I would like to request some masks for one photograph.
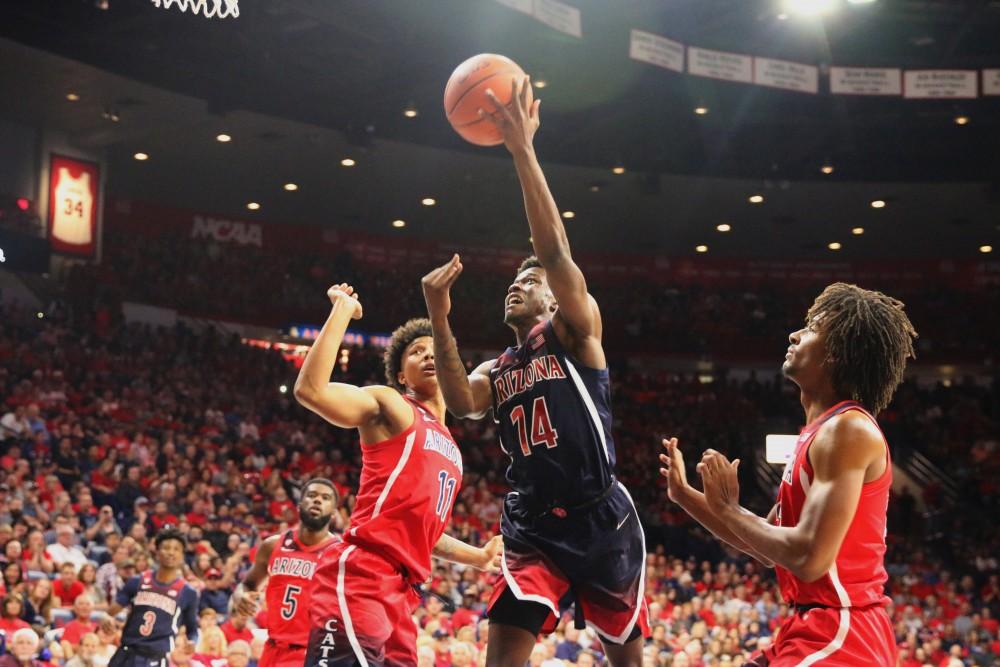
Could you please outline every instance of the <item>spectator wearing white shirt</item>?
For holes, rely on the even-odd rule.
[[[74,544],[75,539],[73,527],[66,523],[59,525],[56,531],[56,542],[50,545],[46,548],[46,552],[50,557],[57,567],[65,562],[70,562],[74,564],[76,570],[79,571],[80,567],[88,560],[82,549],[78,546]]]

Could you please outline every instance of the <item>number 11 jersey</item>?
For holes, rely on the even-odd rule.
[[[396,436],[378,443],[362,443],[362,469],[357,502],[343,541],[380,556],[401,572],[410,583],[420,583],[430,576],[432,550],[449,522],[453,506],[461,486],[463,470],[461,454],[448,429],[418,402],[403,396],[414,412],[414,421],[410,427]]]

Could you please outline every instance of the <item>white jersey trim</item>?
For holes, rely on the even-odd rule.
[[[603,638],[618,644],[623,644],[632,632],[639,617],[640,612],[645,604],[644,594],[646,565],[644,556],[640,573],[637,599],[633,616],[621,634],[614,636],[603,630],[593,622],[586,621],[587,625],[593,629]],[[642,544],[642,553],[646,555],[646,546],[644,534],[639,518],[637,509],[627,489],[621,482],[616,482],[627,497],[632,507],[632,512],[635,516]]]
[[[610,466],[610,458],[604,428],[599,416],[595,405],[581,377],[567,356],[563,354],[563,360],[578,391],[581,396],[595,426],[601,442],[606,461]]]
[[[544,605],[549,608],[558,620],[559,614],[556,602],[544,596],[532,594],[524,594],[508,567],[506,560],[506,555],[504,552],[501,559],[501,567],[503,575],[508,585],[515,596],[519,600],[536,602]]]
[[[827,658],[842,647],[850,628],[850,611],[851,602],[846,590],[839,579],[837,568],[835,562],[828,573],[833,586],[837,593],[841,606],[839,613],[839,623],[837,632],[831,642],[822,649],[805,657],[798,665],[798,667],[808,667],[823,659]]]
[[[390,475],[374,507],[372,515],[373,519],[379,515],[382,506],[389,494],[394,483],[405,467],[411,454],[417,431],[416,427],[406,439],[403,452],[393,471]]]
[[[344,550],[339,560],[338,581],[337,591],[340,610],[348,640],[361,667],[368,667],[368,663],[361,648],[354,631],[352,622],[347,603],[345,592],[345,582],[346,560],[350,553],[356,548],[353,544]]]

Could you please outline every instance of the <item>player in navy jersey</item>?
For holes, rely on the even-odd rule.
[[[463,269],[458,255],[423,278],[423,288],[432,325],[438,379],[448,408],[455,416],[480,418],[492,409],[503,449],[512,459],[506,475],[513,490],[506,497],[500,526],[504,537],[503,579],[498,582],[489,609],[488,665],[523,665],[528,659],[538,633],[554,629],[561,599],[570,592],[575,601],[578,628],[585,622],[596,630],[613,665],[641,665],[643,633],[647,631],[644,597],[645,542],[637,513],[626,488],[614,479],[615,451],[611,430],[610,380],[602,344],[602,316],[571,253],[561,218],[534,153],[532,140],[539,123],[538,102],[532,100],[530,81],[512,81],[513,102],[508,109],[498,103],[490,119],[501,129],[521,182],[535,255],[522,263],[505,299],[504,322],[514,330],[518,345],[467,373],[448,323],[450,288]]]
[[[197,615],[198,593],[183,578],[185,538],[178,530],[168,527],[157,533],[155,544],[158,567],[155,572],[149,571],[129,579],[118,593],[108,612],[113,617],[126,607],[131,607],[122,633],[121,645],[109,661],[109,667],[167,667],[169,653],[174,649],[180,626],[184,627],[186,641],[192,643],[197,639],[198,623]]]

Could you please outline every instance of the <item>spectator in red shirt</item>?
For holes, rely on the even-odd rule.
[[[248,617],[238,614],[234,614],[230,619],[220,626],[226,638],[226,642],[231,643],[237,640],[243,640],[250,644],[252,643],[254,636],[252,631],[248,626]]]
[[[11,637],[18,629],[30,627],[28,623],[21,619],[24,608],[22,596],[16,593],[11,593],[4,596],[0,602],[0,629],[6,637]]]
[[[159,501],[155,504],[154,513],[150,516],[150,520],[155,530],[154,532],[158,532],[166,525],[177,525],[178,519],[175,515],[169,512],[166,501]]]
[[[60,643],[66,658],[71,658],[78,649],[83,635],[90,633],[96,633],[98,627],[96,622],[92,621],[91,616],[94,610],[94,604],[91,598],[85,595],[79,595],[73,605],[74,619],[66,624]]]
[[[284,519],[286,509],[294,509],[295,505],[288,497],[286,492],[283,486],[279,486],[274,493],[274,498],[269,505],[269,515],[275,519]]]
[[[85,590],[84,584],[78,580],[75,565],[71,562],[65,562],[60,567],[60,577],[53,584],[53,594],[56,599],[56,603],[62,607],[69,607],[73,606],[76,600]]]

